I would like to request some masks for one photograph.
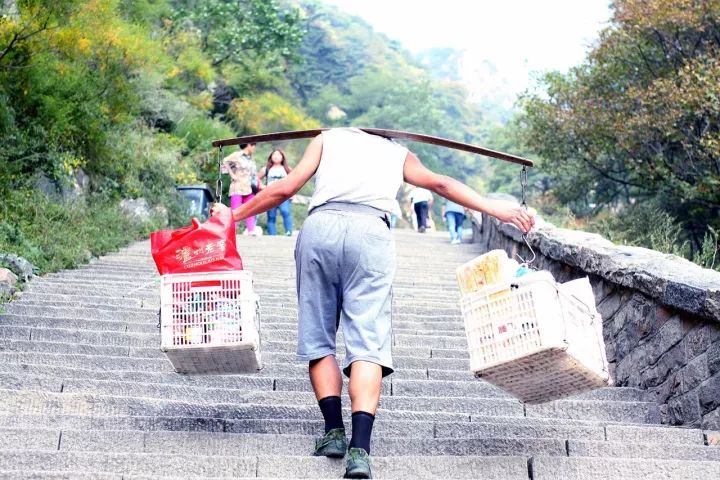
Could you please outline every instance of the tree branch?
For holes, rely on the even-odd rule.
[[[41,27],[36,30],[26,34],[27,35],[22,35],[22,32],[29,26],[25,24],[19,32],[15,32],[12,39],[10,43],[0,54],[0,63],[9,54],[15,44],[18,44],[44,31],[49,30],[48,23],[49,25],[50,17],[48,14],[43,22]]]

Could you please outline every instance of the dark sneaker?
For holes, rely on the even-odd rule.
[[[361,479],[370,479],[372,478],[370,466],[370,461],[368,453],[362,448],[350,448],[348,451],[348,455],[346,472],[344,478]]]
[[[344,427],[328,431],[323,437],[316,440],[314,455],[317,456],[324,456],[332,458],[344,458],[347,448],[347,441]]]

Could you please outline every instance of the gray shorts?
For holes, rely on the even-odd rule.
[[[392,285],[396,266],[394,238],[384,220],[369,207],[363,213],[341,209],[335,211],[329,203],[314,211],[305,221],[298,237],[295,252],[299,314],[298,333],[298,360],[309,361],[336,354],[336,332],[341,323],[345,339],[346,357],[343,373],[349,376],[352,363],[358,359],[380,364],[384,377],[392,373]]]

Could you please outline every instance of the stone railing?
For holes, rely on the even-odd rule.
[[[604,320],[604,334],[611,375],[616,385],[642,388],[651,391],[660,405],[664,423],[699,427],[720,431],[720,272],[705,269],[681,258],[638,247],[618,246],[596,234],[557,228],[547,224],[536,229],[529,237],[529,242],[537,256],[534,267],[551,271],[559,283],[588,275],[593,287],[598,308]],[[473,219],[473,241],[481,243],[487,250],[504,249],[511,257],[518,253],[527,260],[532,256],[516,227],[476,213]]]

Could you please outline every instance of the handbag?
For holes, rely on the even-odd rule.
[[[191,225],[175,230],[162,230],[151,233],[151,252],[160,275],[181,273],[226,271],[243,269],[242,260],[237,250],[235,224],[230,209],[224,209],[220,214],[211,217],[205,222],[201,224],[197,218],[192,218]]]

